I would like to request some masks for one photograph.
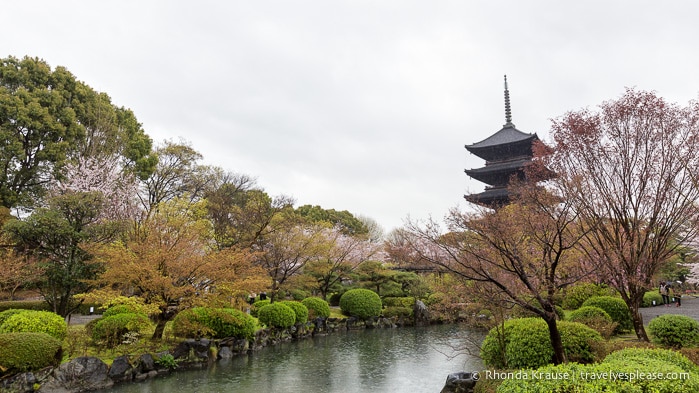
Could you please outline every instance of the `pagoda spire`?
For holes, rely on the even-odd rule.
[[[509,92],[507,81],[507,77],[508,76],[504,75],[504,91],[505,105],[506,125],[505,123],[503,127],[509,127],[513,128],[515,127],[512,121]]]

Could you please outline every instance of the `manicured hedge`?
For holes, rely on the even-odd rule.
[[[692,318],[682,315],[665,314],[657,317],[651,320],[648,326],[648,329],[652,335],[653,341],[663,346],[676,348],[689,347],[699,344],[699,322]]]
[[[412,309],[415,303],[415,297],[385,297],[382,301],[384,307],[403,307]]]
[[[504,324],[503,341],[501,341],[498,329],[502,330],[502,326],[495,327],[489,331],[481,347],[481,357],[487,366],[500,369],[527,368],[535,368],[551,363],[554,355],[546,322],[540,318],[520,318],[508,320]],[[592,343],[596,341],[601,341],[602,337],[595,331],[580,323],[563,321],[559,321],[557,324],[565,351],[569,360],[580,362],[588,362],[593,361]],[[501,348],[501,342],[504,342],[505,348]]]
[[[294,311],[295,315],[295,324],[301,324],[306,323],[308,320],[309,311],[307,307],[298,301],[281,301],[280,303],[288,306]]]
[[[149,319],[145,314],[135,313],[123,313],[100,318],[91,327],[91,333],[93,340],[100,341],[109,347],[115,346],[121,343],[127,333],[134,332],[139,332],[151,326]]]
[[[173,330],[176,336],[182,337],[201,338],[199,337],[220,338],[232,337],[241,338],[253,338],[257,324],[254,318],[243,312],[235,309],[215,308],[197,307],[180,312],[173,320]]]
[[[591,328],[597,331],[605,338],[609,338],[613,333],[618,324],[614,322],[607,312],[598,307],[588,306],[584,306],[570,313],[568,317],[568,321],[582,323]]]
[[[344,315],[356,317],[362,319],[378,316],[381,314],[382,306],[381,300],[378,294],[370,290],[361,288],[359,289],[353,289],[348,291],[343,294],[340,300],[340,307]]]
[[[584,302],[582,306],[592,306],[600,308],[607,312],[614,322],[619,324],[615,331],[617,333],[629,331],[633,329],[633,325],[630,312],[624,301],[620,298],[609,296],[600,296],[596,297],[593,297]]]
[[[23,310],[19,312],[8,310],[2,313],[5,316],[12,314],[4,320],[0,326],[0,333],[11,333],[26,332],[45,333],[59,340],[63,340],[67,333],[67,325],[64,318],[52,312],[45,311]]]
[[[263,300],[260,300],[256,301],[251,305],[250,310],[250,315],[254,317],[258,317],[258,312],[260,308],[271,303],[271,300],[267,299]]]
[[[142,310],[137,307],[129,305],[121,304],[122,305],[117,305],[109,307],[108,309],[103,312],[102,316],[107,317],[119,314],[134,313],[139,313],[143,314]]]
[[[293,310],[288,305],[277,302],[271,304],[265,305],[258,310],[258,318],[261,322],[270,327],[281,328],[291,327],[295,324],[296,316]]]
[[[330,307],[328,303],[324,300],[320,298],[316,297],[309,297],[304,299],[303,299],[301,303],[306,306],[309,312],[309,318],[314,319],[319,317],[326,318],[330,316]]]
[[[574,310],[582,306],[584,302],[593,297],[602,296],[607,296],[612,295],[613,292],[609,288],[592,283],[582,282],[565,289],[561,305],[564,309],[570,310]]]
[[[5,372],[9,374],[16,372],[22,372],[36,370],[49,366],[54,366],[59,364],[61,357],[61,341],[45,333],[25,332],[18,333],[4,333],[0,334],[0,376]]]
[[[497,389],[497,393],[524,392],[542,393],[557,392],[600,392],[623,393],[639,392],[668,393],[693,393],[699,391],[699,368],[690,360],[676,351],[659,349],[626,348],[609,354],[601,363],[584,365],[571,363],[555,366],[546,366],[533,371],[525,370],[517,374],[513,373],[512,378],[506,377]]]
[[[413,316],[413,309],[406,307],[388,307],[383,310],[382,315],[387,318],[398,317],[407,318]]]
[[[0,301],[0,312],[10,309],[20,309],[40,311],[51,311],[51,310],[47,302],[40,300],[31,301],[27,300],[28,301]]]

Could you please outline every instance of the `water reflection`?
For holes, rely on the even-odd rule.
[[[217,363],[208,370],[180,372],[163,378],[138,383],[119,385],[110,392],[134,393],[175,392],[253,392],[257,393],[274,392],[307,393],[311,392],[348,393],[407,391],[414,393],[440,391],[448,374],[453,372],[474,370],[482,368],[480,360],[465,354],[451,358],[455,348],[475,347],[469,343],[482,341],[483,333],[470,331],[464,327],[450,325],[425,328],[382,329],[354,331],[283,344]]]

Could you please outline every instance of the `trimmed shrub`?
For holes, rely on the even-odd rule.
[[[520,371],[522,377],[504,378],[497,389],[497,393],[526,392],[538,393],[561,392],[589,392],[634,393],[648,392],[661,393],[691,393],[699,391],[699,378],[696,373],[689,373],[689,378],[636,378],[641,373],[645,375],[674,375],[679,376],[684,370],[675,364],[652,358],[644,360],[626,359],[622,361],[612,360],[597,364],[584,364],[571,363],[545,366],[535,370],[528,370]]]
[[[48,304],[48,303],[42,300],[37,300],[33,301],[4,301],[0,302],[0,311],[12,309],[34,310],[37,311],[51,311],[51,309]]]
[[[295,324],[301,324],[306,323],[308,320],[309,311],[307,307],[300,302],[287,300],[286,301],[279,302],[290,307],[294,311],[295,315]]]
[[[584,306],[570,313],[568,320],[572,322],[579,322],[597,331],[605,338],[610,338],[618,324],[612,320],[608,313],[599,307],[589,306]]]
[[[384,307],[396,307],[413,308],[415,301],[415,297],[385,297],[382,301]]]
[[[59,340],[63,340],[67,332],[67,325],[64,318],[52,312],[45,311],[23,310],[20,312],[14,313],[5,320],[0,327],[0,333],[13,333],[24,332],[45,333]]]
[[[343,294],[340,300],[340,307],[344,315],[353,316],[362,319],[378,316],[381,314],[382,304],[379,295],[372,291],[367,289],[352,289]]]
[[[653,359],[658,360],[675,365],[687,372],[699,373],[699,367],[688,358],[677,351],[667,349],[645,348],[626,348],[613,352],[604,358],[603,363],[618,362],[622,363],[631,361],[634,362],[642,362],[648,359]]]
[[[10,309],[0,312],[0,326],[9,318],[14,315],[17,314],[27,311],[26,309]]]
[[[268,304],[261,307],[258,311],[258,319],[263,323],[269,327],[282,328],[292,327],[295,324],[296,316],[293,310],[288,306],[277,301],[276,303]]]
[[[383,310],[382,315],[387,318],[397,317],[401,318],[410,318],[413,314],[413,309],[406,307],[388,307]]]
[[[560,305],[565,309],[570,310],[574,310],[581,307],[585,301],[586,301],[590,298],[600,296],[607,296],[612,294],[612,291],[608,288],[593,283],[583,282],[567,288],[564,294]]]
[[[259,300],[253,303],[250,308],[250,315],[254,317],[258,317],[258,312],[260,308],[271,303],[271,300],[267,299],[263,300]]]
[[[650,307],[654,306],[653,301],[655,301],[655,306],[663,304],[662,295],[656,291],[650,291],[645,293],[642,300],[641,307]]]
[[[6,370],[8,374],[16,372],[23,372],[37,370],[49,366],[54,366],[59,364],[61,359],[61,341],[45,333],[27,332],[21,332],[17,333],[4,333],[0,334],[0,374]]]
[[[594,361],[594,356],[593,343],[602,341],[603,339],[599,332],[581,323],[566,321],[558,321],[557,325],[566,355],[568,362],[589,363]]]
[[[503,326],[497,326],[489,331],[481,347],[481,356],[487,366],[501,369],[526,368],[536,368],[551,363],[554,355],[546,322],[540,318],[522,318],[509,320],[504,323],[504,331],[502,330]],[[565,352],[570,361],[589,362],[593,360],[593,342],[601,341],[602,337],[595,331],[582,324],[573,322],[559,321],[557,324]],[[504,350],[501,346],[502,341],[505,346]]]
[[[307,297],[300,302],[307,307],[309,314],[309,319],[314,319],[319,317],[326,318],[330,316],[330,307],[328,303],[324,300],[320,298],[316,297]]]
[[[244,312],[233,309],[197,307],[182,311],[173,319],[173,330],[175,334],[180,337],[189,337],[198,338],[202,337],[215,338],[222,338],[231,337],[252,339],[257,325],[254,318]]]
[[[146,315],[138,313],[124,313],[100,318],[92,327],[92,338],[96,341],[103,341],[108,347],[112,347],[121,343],[127,333],[135,332],[137,333],[144,329],[150,327],[150,321]]]
[[[306,298],[311,296],[310,292],[298,289],[293,289],[289,291],[289,293],[293,300],[300,301],[301,301]]]
[[[630,312],[627,306],[622,299],[610,296],[597,296],[589,299],[583,303],[583,306],[594,306],[603,309],[611,317],[614,322],[619,323],[614,333],[618,333],[633,330],[633,325]]]
[[[689,317],[682,315],[677,315],[667,314],[655,318],[650,321],[648,328],[653,337],[654,342],[664,346],[676,348],[689,347],[699,344],[699,322]]]

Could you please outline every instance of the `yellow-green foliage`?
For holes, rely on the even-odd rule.
[[[145,314],[135,313],[123,313],[101,318],[91,327],[92,338],[96,341],[105,343],[109,348],[120,344],[123,339],[124,335],[130,332],[139,332],[151,326],[149,319]]]
[[[19,312],[8,310],[2,313],[3,315],[12,314],[4,320],[0,326],[0,333],[29,332],[42,333],[46,333],[59,340],[63,340],[67,332],[67,325],[64,319],[60,316],[52,312],[45,311],[23,310]]]
[[[254,335],[257,325],[256,320],[249,315],[241,311],[233,309],[197,307],[180,312],[173,321],[173,329],[176,335],[180,337],[187,337],[198,338],[202,337],[219,338],[234,337],[251,339]]]
[[[278,302],[276,303],[268,304],[262,307],[258,311],[258,318],[261,322],[270,327],[284,328],[293,326],[296,320],[296,316],[293,310],[287,305]]]
[[[648,326],[648,329],[652,335],[654,342],[664,346],[678,348],[696,346],[699,342],[699,323],[694,319],[687,316],[667,314],[668,315],[662,315],[651,320]]]
[[[283,301],[279,302],[286,305],[290,307],[294,312],[296,317],[295,324],[302,324],[308,321],[309,309],[299,301]]]
[[[583,303],[583,306],[594,306],[603,309],[618,325],[615,331],[617,333],[629,331],[633,328],[633,325],[629,308],[621,298],[609,296],[598,296],[596,297],[591,297]]]
[[[487,366],[500,369],[509,368],[536,368],[551,363],[554,354],[546,322],[540,318],[519,318],[506,321],[503,326],[498,326],[490,330],[481,346],[481,356]],[[593,361],[593,343],[603,340],[601,336],[595,331],[580,323],[563,321],[556,322],[566,355],[570,361],[584,362]]]
[[[20,333],[4,333],[0,334],[0,375],[4,372],[10,373],[37,370],[50,365],[57,365],[60,360],[61,346],[61,342],[55,338],[45,333],[22,332]]]
[[[330,316],[330,307],[328,303],[324,300],[320,298],[316,297],[309,297],[302,300],[302,304],[306,306],[309,312],[309,318],[314,319],[319,317],[326,318]]]
[[[573,363],[543,367],[536,370],[524,370],[512,373],[512,377],[506,377],[497,389],[497,393],[598,392],[625,393],[639,392],[668,393],[694,393],[699,391],[699,375],[696,365],[677,352],[665,350],[631,348],[615,352],[606,357],[602,363],[585,365]]]

